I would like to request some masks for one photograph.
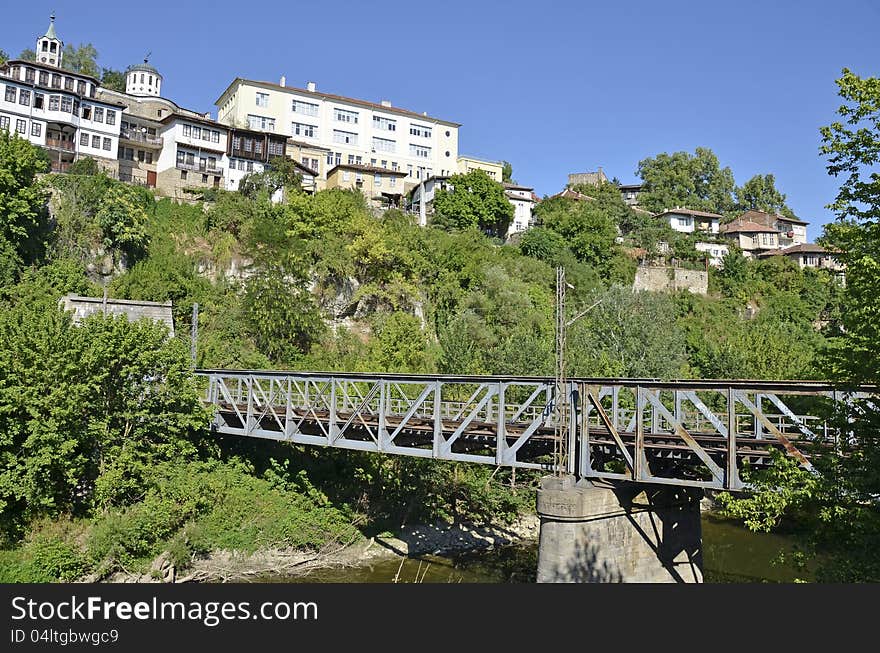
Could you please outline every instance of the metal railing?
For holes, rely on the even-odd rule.
[[[222,176],[224,172],[222,168],[212,168],[208,165],[203,165],[195,163],[191,164],[181,162],[177,162],[175,166],[179,169],[198,172],[205,174],[218,175]]]
[[[75,143],[71,141],[50,138],[46,138],[46,146],[52,148],[59,149],[64,151],[73,152],[75,151]]]
[[[122,129],[120,132],[120,138],[127,140],[162,147],[164,138],[151,135],[135,130]]]

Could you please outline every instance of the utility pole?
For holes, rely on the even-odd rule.
[[[198,303],[194,303],[192,315],[191,338],[191,357],[193,366],[195,369],[196,363],[198,329],[198,319],[199,307]]]
[[[555,390],[555,409],[557,420],[554,453],[558,476],[564,476],[567,472],[568,444],[568,397],[565,368],[566,323],[565,314],[565,295],[566,291],[565,272],[564,267],[556,267],[556,367]]]

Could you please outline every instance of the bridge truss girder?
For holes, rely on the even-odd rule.
[[[767,465],[772,448],[785,451],[809,469],[808,447],[835,435],[820,414],[824,405],[865,395],[864,391],[845,396],[825,385],[807,382],[666,382],[600,379],[573,379],[565,383],[567,411],[558,411],[556,383],[552,378],[518,378],[216,371],[196,371],[207,380],[205,400],[215,408],[214,427],[218,433],[302,444],[537,470],[558,470],[554,456],[560,436],[566,438],[565,472],[583,479],[598,478],[730,490],[743,489],[742,465]],[[557,428],[558,415],[566,415],[566,428]]]

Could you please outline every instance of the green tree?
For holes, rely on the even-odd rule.
[[[786,195],[778,191],[775,186],[775,178],[773,174],[762,175],[757,174],[735,190],[737,210],[748,210],[753,209],[768,213],[778,213],[794,218],[794,214],[785,203]]]
[[[29,263],[39,255],[47,217],[46,203],[48,198],[45,188],[36,179],[36,175],[47,170],[48,166],[41,150],[25,140],[2,129],[0,133],[0,241],[5,241],[25,263]]]
[[[639,162],[637,173],[644,183],[644,189],[639,199],[640,206],[655,213],[676,207],[683,207],[723,214],[730,213],[734,208],[733,196],[735,185],[733,174],[729,167],[721,168],[717,156],[708,148],[698,147],[693,155],[683,151],[670,154],[662,153]]]
[[[89,156],[85,156],[78,159],[69,166],[68,170],[68,174],[93,176],[99,174],[100,170],[96,160]]]
[[[125,92],[126,89],[125,74],[121,71],[109,68],[102,68],[100,78],[102,87],[119,92]]]
[[[238,191],[247,197],[254,198],[260,193],[265,192],[270,198],[278,191],[282,189],[297,192],[302,190],[302,176],[292,159],[285,157],[272,157],[266,170],[262,172],[246,174],[240,181]]]
[[[2,49],[0,49],[0,65],[2,65],[6,63],[9,59],[9,55]]]
[[[598,202],[582,201],[561,197],[542,201],[535,210],[535,215],[541,225],[561,235],[578,260],[597,269],[607,278],[608,274],[608,263],[617,253],[616,243],[617,231],[613,216]]]
[[[512,177],[512,164],[506,161],[502,161],[502,181],[504,182],[515,183]]]
[[[19,54],[18,59],[25,61],[32,62],[36,62],[36,52],[32,49],[25,49]]]
[[[100,70],[97,64],[98,53],[95,47],[90,43],[77,46],[70,44],[66,44],[63,49],[61,65],[63,69],[89,76],[96,78],[100,78]]]
[[[513,205],[507,200],[502,185],[490,178],[485,171],[477,169],[465,174],[454,175],[448,180],[452,190],[437,190],[434,199],[434,217],[433,224],[440,227],[462,231],[477,228],[499,237],[505,236],[514,212]]]
[[[572,376],[603,376],[668,379],[681,377],[686,364],[685,334],[676,326],[677,311],[674,302],[667,295],[645,291],[635,292],[629,288],[616,285],[594,297],[599,303],[571,326],[568,333],[566,366]]]
[[[824,448],[811,460],[819,473],[814,475],[797,466],[794,460],[779,457],[770,471],[749,478],[758,491],[748,498],[725,497],[726,510],[756,530],[768,530],[789,519],[798,524],[808,552],[819,553],[817,579],[836,582],[880,581],[880,512],[876,499],[880,492],[880,410],[871,402],[856,400],[838,404],[837,414],[832,416],[841,432],[831,448]],[[843,179],[832,207],[838,217],[835,240],[847,246],[841,257],[847,265],[842,314],[844,329],[837,345],[830,348],[823,363],[840,382],[877,383],[880,379],[880,273],[880,178],[875,171],[880,161],[880,77],[862,78],[845,68],[837,84],[843,103],[838,110],[839,120],[821,128],[822,142],[820,152],[827,158],[829,174]]]

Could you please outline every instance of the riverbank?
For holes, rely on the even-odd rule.
[[[166,551],[152,562],[148,573],[117,572],[103,581],[120,583],[248,582],[270,577],[274,579],[299,578],[324,569],[344,569],[418,556],[446,556],[492,549],[498,547],[538,543],[539,520],[536,514],[526,514],[511,524],[502,526],[441,522],[404,527],[395,532],[387,532],[368,538],[358,539],[342,544],[329,545],[318,551],[266,548],[251,553],[220,550],[195,558],[185,570],[179,572]]]

